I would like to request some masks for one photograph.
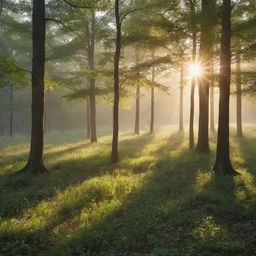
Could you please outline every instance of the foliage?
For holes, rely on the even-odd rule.
[[[6,56],[0,55],[0,87],[3,87],[9,85],[22,85],[27,83],[27,75],[25,71],[14,63],[10,58]]]

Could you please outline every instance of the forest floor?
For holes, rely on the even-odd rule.
[[[91,145],[88,140],[83,139],[83,134],[78,132],[54,133],[46,136],[45,162],[50,172],[36,177],[17,172],[26,162],[28,151],[27,137],[17,136],[12,139],[4,138],[0,139],[0,255],[7,256],[72,256],[176,256],[187,255],[204,256],[256,255],[256,129],[248,128],[245,132],[245,137],[239,139],[232,135],[231,140],[232,161],[235,168],[241,175],[234,177],[221,176],[216,177],[212,171],[214,157],[216,136],[211,136],[211,154],[198,154],[188,149],[188,139],[186,134],[159,132],[155,135],[144,134],[137,136],[123,133],[120,139],[120,162],[114,165],[110,163],[111,136],[101,136],[98,143]]]

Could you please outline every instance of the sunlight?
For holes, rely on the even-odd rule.
[[[190,65],[189,68],[189,72],[192,77],[194,77],[199,76],[201,72],[201,68],[199,64],[198,63],[194,63]]]

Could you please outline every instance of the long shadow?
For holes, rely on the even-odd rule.
[[[177,246],[183,238],[184,230],[178,230],[185,225],[187,229],[192,229],[192,221],[200,218],[200,216],[192,215],[194,219],[189,220],[187,215],[182,212],[183,197],[193,193],[198,169],[201,168],[205,171],[210,171],[210,165],[208,156],[204,156],[204,160],[202,165],[202,156],[196,156],[191,162],[192,153],[186,149],[181,149],[180,152],[176,152],[182,142],[183,138],[174,139],[178,135],[174,135],[167,140],[161,148],[157,149],[155,153],[158,159],[152,169],[152,174],[143,181],[143,185],[133,192],[123,201],[121,206],[108,214],[102,219],[92,226],[81,228],[78,232],[76,238],[68,239],[62,244],[57,245],[45,254],[50,255],[58,255],[63,250],[64,255],[70,255],[86,253],[89,255],[100,255],[100,252],[104,252],[108,255],[132,255],[132,253],[142,253],[151,252],[156,247],[162,249],[167,240],[172,240],[172,244]]]
[[[248,255],[245,251],[236,245],[237,238],[232,235],[232,227],[244,216],[240,214],[244,209],[236,199],[236,186],[233,178],[227,177],[215,177],[211,171],[211,163],[212,155],[199,155],[187,150],[187,145],[183,143],[184,138],[175,134],[164,141],[163,145],[152,153],[155,157],[145,171],[147,173],[141,181],[138,187],[122,199],[121,204],[102,215],[98,216],[98,220],[90,225],[84,224],[77,228],[72,220],[80,217],[83,207],[90,207],[91,202],[101,203],[104,198],[97,197],[97,193],[86,198],[86,194],[90,191],[84,191],[85,197],[78,197],[73,204],[64,210],[60,207],[57,213],[58,217],[41,229],[34,232],[24,231],[20,234],[9,234],[8,241],[15,241],[18,237],[27,243],[33,255],[63,255],[67,256],[76,255],[121,255],[205,255],[209,256]],[[62,239],[58,240],[53,234],[56,227],[61,224],[63,228]],[[148,137],[140,138],[132,140],[130,146],[138,143],[148,142]],[[137,151],[130,154],[131,158],[142,153],[145,143]],[[126,155],[127,141],[122,146],[124,155]],[[134,177],[140,177],[135,165]],[[114,169],[120,167],[108,165]],[[233,243],[232,239],[236,239]]]
[[[112,212],[101,221],[90,228],[86,228],[79,231],[79,237],[69,241],[65,246],[72,249],[77,248],[82,244],[86,250],[87,255],[98,255],[102,252],[108,252],[110,255],[118,252],[121,255],[136,253],[150,253],[156,247],[162,247],[163,240],[163,234],[173,240],[173,242],[178,243],[182,237],[182,231],[170,233],[175,230],[185,222],[186,226],[189,220],[176,214],[183,196],[193,192],[193,185],[195,182],[198,164],[202,166],[196,161],[190,164],[191,154],[188,150],[184,149],[177,155],[172,156],[171,152],[180,147],[182,140],[182,136],[172,144],[176,135],[172,136],[166,142],[156,153],[159,159],[156,163],[153,169],[153,174],[144,182],[142,187],[132,193],[123,203],[121,207]],[[209,163],[206,159],[204,168],[209,169]],[[175,219],[171,227],[165,224]],[[83,247],[79,249],[83,252]],[[98,234],[96,238],[94,234]]]
[[[61,192],[68,188],[81,183],[85,180],[96,176],[100,176],[107,173],[111,173],[116,166],[110,163],[110,148],[108,144],[103,144],[100,150],[94,154],[88,157],[79,157],[72,159],[60,159],[47,174],[38,176],[33,176],[23,173],[12,173],[8,175],[2,175],[0,183],[0,190],[2,190],[0,196],[0,217],[3,219],[20,215],[24,211],[29,208],[34,207],[39,204],[43,200],[48,200],[56,194],[56,191]],[[135,154],[143,149],[153,138],[153,136],[143,135],[142,136],[129,138],[125,139],[120,142],[120,151],[122,156],[122,151],[126,149],[126,147],[135,144],[137,148],[133,148],[132,154]],[[60,155],[69,153],[69,149],[59,152],[59,154],[53,153],[53,157],[57,159]],[[75,149],[78,151],[83,148],[83,143]],[[74,152],[75,147],[70,150]],[[92,147],[95,145],[91,145],[87,147]],[[50,153],[47,157],[51,157]]]

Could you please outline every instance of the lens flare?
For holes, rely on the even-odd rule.
[[[201,72],[201,68],[199,64],[195,63],[193,65],[192,63],[189,67],[189,72],[191,76],[196,77],[194,76],[199,76]]]

